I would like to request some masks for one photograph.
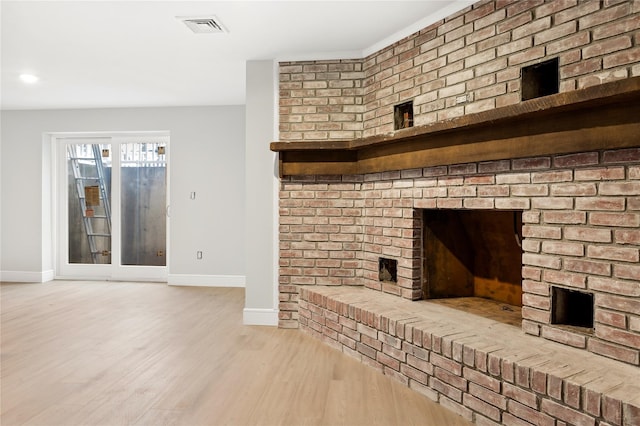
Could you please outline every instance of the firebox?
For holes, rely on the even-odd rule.
[[[522,251],[521,247],[522,231],[522,211],[482,210],[438,210],[423,210],[423,271],[422,288],[424,297],[428,299],[474,297],[487,299],[519,307],[522,306]]]

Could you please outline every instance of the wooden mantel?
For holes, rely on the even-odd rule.
[[[460,117],[427,125],[413,127],[387,134],[352,140],[272,142],[270,146],[271,150],[279,153],[280,176],[360,174],[475,162],[634,147],[640,147],[640,76],[582,89],[525,101],[518,104]]]

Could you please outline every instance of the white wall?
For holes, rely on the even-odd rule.
[[[244,324],[269,325],[278,325],[277,289],[277,246],[277,195],[278,181],[275,168],[275,154],[269,150],[269,143],[276,140],[277,94],[277,64],[273,61],[248,61],[246,71],[246,208],[247,215],[246,270],[246,285],[244,317]]]
[[[224,285],[225,281],[235,285],[244,284],[245,271],[245,112],[244,106],[194,107],[64,110],[1,111],[0,206],[0,279],[38,281],[52,277],[53,265],[50,180],[51,149],[44,134],[48,132],[170,131],[170,200],[171,206],[169,260],[169,282],[177,284]],[[190,200],[188,194],[194,190],[197,194],[196,200]],[[203,260],[196,260],[197,250],[203,251]]]

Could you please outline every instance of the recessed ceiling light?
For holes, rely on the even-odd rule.
[[[26,84],[33,84],[40,80],[39,79],[37,76],[30,74],[21,74],[19,77],[21,81],[25,83]]]

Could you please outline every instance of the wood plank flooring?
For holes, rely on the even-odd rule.
[[[1,425],[324,425],[469,425],[467,421],[421,395],[297,330],[242,325],[244,290],[231,288],[170,287],[164,284],[55,281],[43,284],[1,284],[0,289],[0,421]]]

